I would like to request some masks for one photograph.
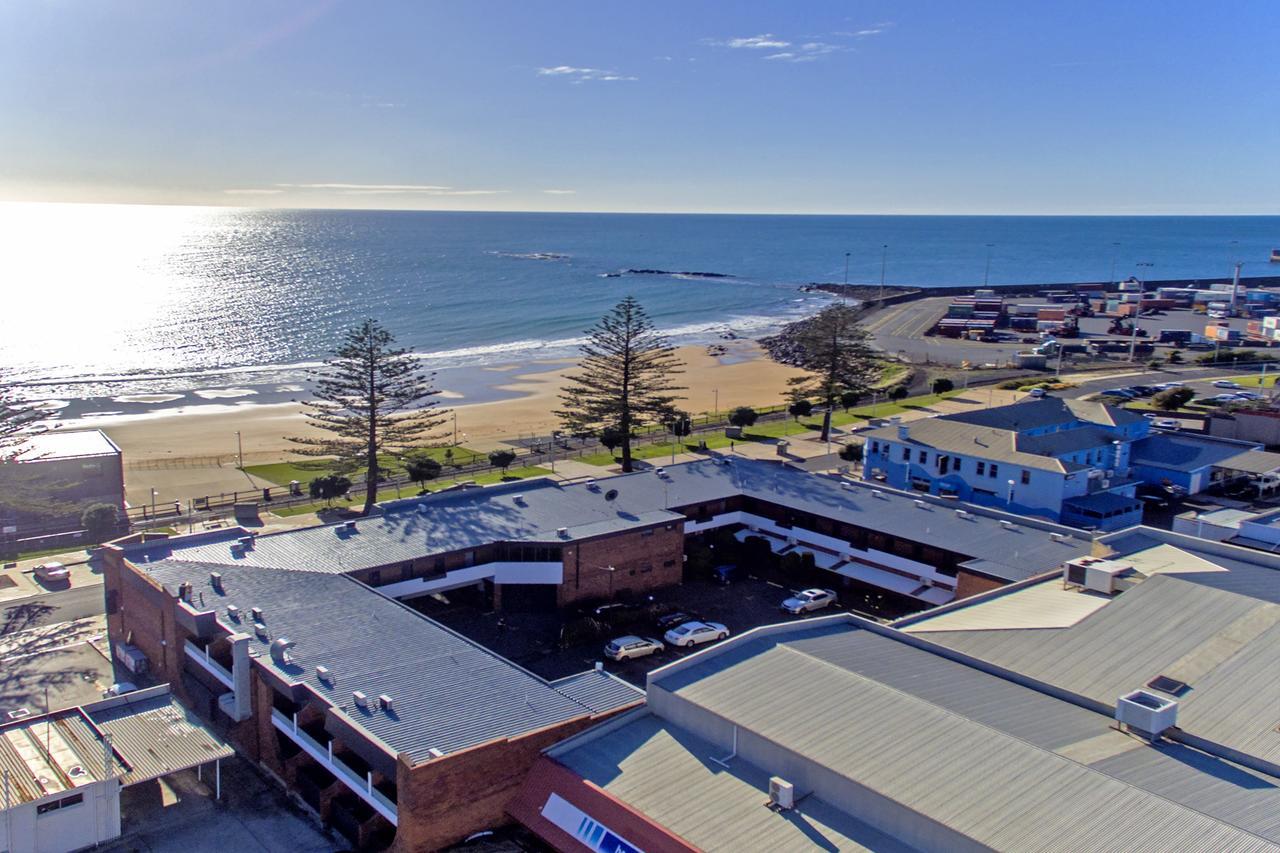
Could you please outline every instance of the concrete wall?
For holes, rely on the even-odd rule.
[[[1257,442],[1270,446],[1280,445],[1280,414],[1237,412],[1230,415],[1214,414],[1208,420],[1207,428],[1210,436]]]

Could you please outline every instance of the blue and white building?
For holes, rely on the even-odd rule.
[[[1081,400],[1045,398],[989,409],[892,424],[867,433],[864,477],[891,485],[1049,519],[1076,527],[1114,530],[1142,523],[1142,505],[1134,493],[1141,483],[1177,485],[1194,494],[1214,483],[1213,472],[1226,460],[1256,448],[1258,444],[1152,431],[1146,418],[1126,409]]]

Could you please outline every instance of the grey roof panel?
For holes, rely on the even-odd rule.
[[[122,780],[123,784],[131,785],[233,755],[233,750],[212,732],[192,713],[179,704],[165,687],[141,691],[135,696],[130,694],[85,707],[85,713],[99,729],[112,736],[112,746],[130,766]]]
[[[564,695],[586,706],[595,712],[600,713],[620,709],[643,701],[645,696],[644,691],[603,670],[589,670],[581,673],[564,677],[550,682],[551,686]]]
[[[1222,463],[1239,455],[1254,444],[1193,435],[1157,432],[1133,443],[1130,458],[1131,464],[1184,472],[1190,472]]]
[[[447,753],[503,737],[509,737],[592,713],[592,708],[554,689],[550,684],[449,629],[343,575],[280,571],[169,560],[149,566],[155,578],[173,593],[183,580],[194,584],[193,599],[218,612],[221,623],[230,629],[254,634],[246,615],[239,625],[226,616],[226,605],[235,604],[244,615],[253,607],[262,607],[268,638],[252,637],[251,648],[258,662],[289,683],[303,683],[394,752],[404,752],[417,761],[430,757],[432,748]],[[394,713],[357,707],[351,695],[356,689],[373,698],[386,693],[394,699]],[[280,636],[294,641],[290,664],[278,665],[269,655],[269,643]],[[332,686],[316,678],[315,667],[326,666],[336,675]],[[210,571],[221,572],[224,595],[214,591],[209,582]]]

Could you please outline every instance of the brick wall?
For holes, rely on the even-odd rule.
[[[472,833],[510,823],[511,819],[506,810],[544,749],[613,715],[609,714],[579,718],[513,739],[496,741],[413,766],[400,755],[397,771],[399,825],[392,853],[415,853],[439,849],[459,841]]]
[[[957,589],[955,599],[959,600],[1008,585],[1005,581],[966,571],[962,569],[957,574]]]
[[[579,600],[610,599],[624,592],[640,593],[677,584],[682,580],[684,545],[683,521],[578,542],[564,548],[564,581],[558,591],[558,604],[562,606]]]

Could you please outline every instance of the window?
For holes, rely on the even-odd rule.
[[[962,469],[962,460],[959,458],[955,458],[952,463],[954,471],[957,473],[961,473]]]
[[[83,802],[83,794],[75,794],[60,799],[37,806],[37,815],[44,815],[60,809],[70,808]]]
[[[909,462],[910,458],[910,449],[907,447],[902,447],[902,460],[905,462]]]
[[[1030,484],[1031,476],[1029,470],[1021,470],[1021,483],[1025,485]]]
[[[985,473],[986,463],[982,461],[978,461],[976,464],[976,474],[979,476],[983,476]]]
[[[664,568],[672,568],[675,564],[675,560],[666,560],[663,564]]]
[[[997,464],[993,463],[990,465],[989,476],[992,477],[997,477],[998,473],[998,468]]]
[[[920,450],[918,453],[918,459],[919,463],[923,464],[927,462],[928,457],[928,453],[924,450]]]
[[[879,444],[876,440],[871,442],[870,452],[873,454],[879,454]]]

